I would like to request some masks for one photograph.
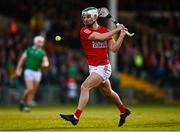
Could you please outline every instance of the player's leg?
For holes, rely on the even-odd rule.
[[[31,105],[32,102],[31,97],[33,93],[34,89],[34,81],[32,80],[27,80],[25,81],[26,83],[27,90],[26,88],[27,92],[27,98],[26,103],[29,105]]]
[[[39,82],[38,82],[34,80],[33,83],[33,87],[32,92],[29,96],[29,103],[28,104],[32,106],[33,104],[34,99],[39,86]]]
[[[33,91],[33,80],[25,80],[26,88],[26,90],[24,91],[22,99],[20,101],[20,110],[27,112],[31,111],[30,110],[28,106],[28,104],[32,103],[31,102],[30,97]]]
[[[74,114],[75,115],[68,115],[60,114],[61,117],[66,120],[71,122],[74,126],[75,125],[77,124],[81,114],[84,108],[88,102],[89,100],[89,93],[91,89],[95,88],[100,85],[103,80],[103,78],[99,75],[96,73],[92,72],[83,83],[81,86],[81,90],[78,106]]]
[[[89,93],[91,89],[95,88],[100,85],[103,80],[101,76],[96,73],[92,72],[94,73],[91,73],[83,83],[81,86],[81,91],[79,101],[78,106],[77,108],[81,110],[83,110],[87,103],[89,99]]]
[[[109,80],[109,79],[104,82],[100,84],[100,89],[106,97],[112,101],[118,108],[119,110],[122,114],[119,116],[121,117],[119,123],[118,127],[119,126],[122,126],[125,122],[126,117],[130,114],[130,111],[125,107],[117,93],[112,90],[111,84]]]
[[[33,102],[37,91],[39,86],[39,84],[41,80],[42,75],[40,71],[33,71],[33,75],[32,73],[33,79],[33,90],[31,95],[30,93],[30,98],[29,96],[30,99],[30,103],[31,101],[30,105],[33,105]]]
[[[104,82],[100,84],[100,88],[101,92],[105,95],[104,96],[110,100],[119,108],[119,106],[124,106],[124,105],[121,100],[117,93],[113,91],[110,83],[109,79]],[[122,109],[121,112],[124,112],[124,109]]]
[[[20,110],[25,111],[29,111],[28,105],[29,101],[29,97],[32,92],[33,87],[33,83],[32,72],[31,70],[25,70],[24,73],[24,78],[26,87],[25,91],[24,91],[21,99],[20,100],[20,108],[19,106]]]

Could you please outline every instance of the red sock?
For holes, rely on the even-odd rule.
[[[82,110],[78,109],[75,110],[77,111],[73,114],[79,119],[80,116],[82,112]]]
[[[124,105],[120,105],[119,110],[122,114],[123,113],[125,112],[125,106]]]

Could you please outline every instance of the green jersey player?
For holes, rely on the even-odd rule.
[[[33,46],[26,49],[20,58],[16,69],[16,76],[20,76],[22,72],[22,68],[24,63],[25,63],[24,77],[26,86],[26,90],[24,92],[21,100],[20,101],[20,110],[22,111],[29,112],[30,110],[28,106],[31,105],[34,98],[36,92],[38,88],[40,80],[41,80],[41,67],[47,67],[49,66],[49,62],[46,53],[42,48],[45,42],[45,41],[44,37],[40,36],[35,36],[33,40]]]

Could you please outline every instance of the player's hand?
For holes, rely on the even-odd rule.
[[[126,31],[128,31],[126,27],[123,31],[122,29],[119,35],[121,38],[124,38],[126,34],[125,30]]]
[[[16,73],[15,73],[18,78],[21,74],[22,72],[22,69],[16,69]]]
[[[117,30],[120,31],[124,29],[124,28],[121,24],[117,26]]]
[[[43,67],[49,67],[49,62],[47,56],[43,58],[43,61],[41,65]]]
[[[120,24],[116,27],[120,30],[128,30],[123,24]]]

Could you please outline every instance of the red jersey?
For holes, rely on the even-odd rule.
[[[110,38],[104,41],[98,41],[88,40],[88,38],[93,31],[100,33],[104,33],[109,32],[109,29],[106,28],[102,26],[98,26],[100,27],[96,30],[92,29],[93,28],[83,27],[80,31],[80,37],[82,46],[84,50],[87,61],[89,65],[97,66],[98,65],[104,65],[109,64],[109,58],[107,53],[108,49],[108,41],[113,38]]]

